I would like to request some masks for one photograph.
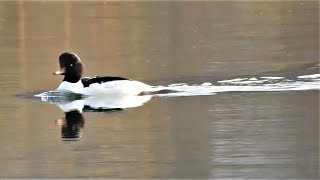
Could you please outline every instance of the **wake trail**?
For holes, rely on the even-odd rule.
[[[254,77],[238,78],[216,81],[218,82],[205,82],[207,83],[189,85],[185,83],[173,84],[165,86],[157,86],[153,89],[158,92],[155,96],[163,97],[186,96],[209,95],[213,95],[217,93],[228,92],[259,92],[282,91],[291,91],[314,90],[320,90],[320,74],[310,74],[308,75],[303,75],[295,77],[290,79],[285,77],[279,76],[268,76]]]

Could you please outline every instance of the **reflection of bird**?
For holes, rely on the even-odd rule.
[[[120,111],[126,108],[131,108],[140,106],[150,100],[152,96],[125,96],[121,97],[117,96],[113,97],[99,97],[91,96],[80,99],[71,100],[62,96],[60,100],[58,95],[57,97],[46,98],[42,98],[42,100],[58,105],[61,110],[65,113],[65,117],[56,120],[57,124],[61,126],[61,135],[63,140],[78,140],[81,136],[81,131],[84,126],[84,122],[85,120],[82,114],[82,111],[107,112]]]
[[[141,95],[150,94],[152,91],[152,87],[146,84],[141,82],[120,77],[112,77],[110,76],[102,77],[82,78],[84,68],[80,59],[76,54],[72,53],[64,53],[59,56],[59,60],[60,70],[55,72],[54,71],[54,75],[64,75],[63,82],[59,85],[58,90],[65,90],[80,94],[89,95],[97,95],[101,94],[106,95]]]
[[[58,105],[62,111],[67,112],[71,111],[76,110],[80,112],[85,111],[111,111],[124,109],[137,107],[142,105],[150,100],[153,97],[150,95],[148,95],[143,96],[118,96],[108,97],[90,96],[79,99],[72,100],[68,99],[67,100],[64,96],[58,97],[41,98],[43,101],[50,102],[50,103]]]
[[[80,137],[81,139],[81,131],[84,126],[84,118],[81,112],[80,112],[76,110],[72,110],[74,111],[65,112],[65,117],[58,119],[57,122],[61,127],[61,136],[62,140],[73,140],[71,141],[79,140]]]

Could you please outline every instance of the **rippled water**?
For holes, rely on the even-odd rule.
[[[319,175],[319,91],[320,87],[319,66],[319,2],[313,2],[175,2],[130,3],[102,2],[35,2],[12,1],[0,3],[0,134],[1,140],[0,177],[33,178],[69,178],[73,177],[92,178],[218,178],[317,179]],[[81,98],[55,92],[37,97],[33,95],[54,90],[62,80],[51,75],[58,67],[57,57],[64,51],[72,51],[78,54],[85,63],[85,76],[102,75],[122,76],[146,82],[162,93],[151,96],[125,97],[91,97]]]

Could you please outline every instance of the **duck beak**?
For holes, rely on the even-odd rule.
[[[54,72],[53,75],[64,75],[65,74],[65,70],[66,69],[62,68],[59,70]]]

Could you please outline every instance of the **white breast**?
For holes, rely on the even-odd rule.
[[[59,85],[58,90],[65,90],[80,94],[84,93],[83,92],[84,87],[80,79],[77,83],[72,83],[64,81]]]

